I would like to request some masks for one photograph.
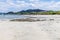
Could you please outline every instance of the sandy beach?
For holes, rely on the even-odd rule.
[[[4,21],[0,21],[0,40],[60,40],[60,21],[47,21],[33,22],[14,22]]]

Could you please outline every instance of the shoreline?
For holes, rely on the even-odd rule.
[[[3,19],[4,16],[2,16],[2,18],[0,20],[5,21],[6,20],[9,21],[9,20],[13,20],[13,19],[26,19],[26,18],[29,18],[29,19],[40,19],[40,20],[44,20],[44,19],[48,21],[48,20],[52,20],[53,19],[53,20],[60,21],[60,15],[20,15],[19,17],[15,18],[14,15],[12,15],[12,18],[10,17],[11,15],[9,17],[8,16],[5,16],[5,18]],[[20,16],[22,16],[20,17]],[[25,17],[24,16],[25,16]],[[20,18],[19,17],[20,17]],[[21,17],[22,17],[22,18]],[[6,19],[5,19],[6,18]],[[10,18],[10,19],[9,18]]]
[[[59,19],[57,18],[57,19],[55,18],[54,20],[50,21],[50,19],[52,19],[52,18],[49,18],[49,20],[45,20],[46,18],[43,18],[41,21],[35,21],[33,20],[33,22],[29,22],[29,20],[24,22],[23,21],[10,21],[8,20],[8,21],[0,21],[0,40],[60,40],[60,20],[59,20],[60,18]],[[34,19],[35,17],[31,17],[32,19]],[[50,17],[52,17],[51,15]],[[42,20],[44,20],[43,22]],[[48,16],[47,16],[48,17]],[[54,16],[53,16],[54,17]],[[48,19],[48,18],[47,19]],[[56,20],[55,19],[56,19]],[[59,21],[58,21],[59,20]]]

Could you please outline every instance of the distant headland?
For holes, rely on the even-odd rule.
[[[26,9],[28,10],[23,10],[16,12],[11,11],[6,13],[0,13],[0,15],[60,15],[60,11],[55,11],[51,10],[47,11],[47,10],[35,9]]]

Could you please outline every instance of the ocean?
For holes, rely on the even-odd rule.
[[[13,19],[19,19],[32,17],[37,17],[39,19],[45,19],[50,20],[48,19],[53,19],[57,21],[60,21],[60,15],[0,15],[0,19],[1,21],[5,21]]]
[[[1,21],[5,21],[13,19],[16,19],[27,18],[27,16],[21,15],[0,15],[0,19]]]

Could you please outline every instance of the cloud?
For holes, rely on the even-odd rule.
[[[13,1],[15,0],[7,0],[4,2],[0,2],[0,12],[4,12],[13,11],[19,11],[25,9],[36,8],[37,10],[37,8],[41,9],[50,10],[60,10],[59,7],[60,9],[60,1],[56,2],[57,1],[52,0],[49,2],[46,1],[46,2],[38,0],[29,0],[29,2],[17,0]]]
[[[53,1],[47,2],[39,1],[41,2],[32,3],[31,5],[35,8],[43,9],[48,10],[60,10],[59,7],[60,9],[60,0],[59,2]]]
[[[39,2],[41,0],[28,0],[31,2]]]
[[[0,2],[0,11],[3,12],[14,11],[18,11],[28,7],[29,5],[29,3],[24,2],[26,1],[21,1],[17,0],[15,4],[14,1],[10,0],[5,1],[7,2]]]

